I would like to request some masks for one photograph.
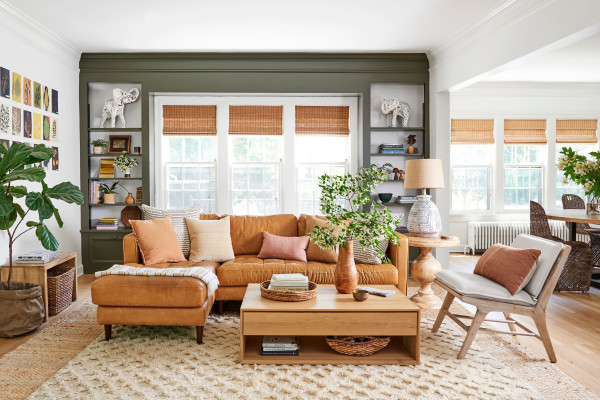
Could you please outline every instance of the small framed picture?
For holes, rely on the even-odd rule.
[[[107,153],[112,154],[119,154],[124,151],[128,153],[130,152],[131,136],[129,135],[109,135],[109,144]]]
[[[141,152],[141,147],[136,147],[138,146],[134,147],[134,149],[133,153],[136,154],[140,154]]]

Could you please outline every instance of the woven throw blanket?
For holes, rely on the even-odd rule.
[[[162,268],[136,267],[116,264],[106,270],[96,272],[94,276],[99,277],[109,275],[147,276],[183,277],[191,277],[199,279],[207,285],[207,295],[212,296],[220,284],[217,277],[210,269],[203,267],[173,268]]]

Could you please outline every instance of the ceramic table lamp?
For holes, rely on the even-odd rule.
[[[439,188],[444,188],[444,180],[441,160],[437,159],[418,159],[414,160],[407,160],[406,167],[404,187],[407,189],[422,189],[421,194],[417,196],[417,201],[412,207],[409,213],[408,220],[408,231],[412,236],[425,237],[438,237],[442,230],[441,218],[437,207],[431,200],[431,196],[426,194],[426,189]]]

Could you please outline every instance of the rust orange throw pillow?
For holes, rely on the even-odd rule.
[[[274,235],[267,232],[263,232],[263,242],[261,250],[257,257],[261,259],[273,259],[296,260],[305,262],[307,261],[306,250],[309,240],[309,236],[293,237],[287,237]]]
[[[186,261],[182,251],[172,223],[171,216],[149,220],[131,220],[132,226],[138,242],[142,256],[145,265],[150,265],[169,262],[179,262]]]
[[[335,249],[325,250],[321,249],[311,238],[308,245],[306,251],[307,259],[310,261],[317,261],[327,263],[337,263],[338,257],[337,253]],[[332,224],[325,220],[312,216],[307,216],[306,221],[306,232],[307,234],[312,232],[315,226],[331,228]]]
[[[533,275],[537,266],[537,260],[542,252],[537,249],[519,249],[497,243],[487,249],[478,261],[475,268],[474,273],[481,275],[502,285],[507,288],[512,295],[514,295],[525,287]]]

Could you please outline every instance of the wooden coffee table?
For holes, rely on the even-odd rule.
[[[240,358],[242,364],[384,364],[415,365],[420,363],[420,309],[394,286],[388,285],[377,285],[373,287],[396,291],[395,295],[386,298],[372,295],[364,302],[356,302],[350,294],[339,294],[333,285],[319,285],[317,298],[301,302],[278,302],[261,297],[259,284],[249,284],[241,308],[240,333]],[[390,344],[382,350],[370,356],[348,356],[337,353],[330,348],[325,341],[325,336],[391,336]],[[260,356],[262,340],[265,335],[288,335],[297,336],[301,348],[298,356]]]

